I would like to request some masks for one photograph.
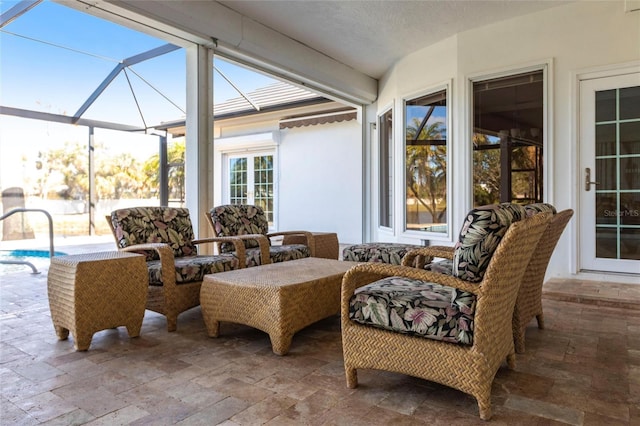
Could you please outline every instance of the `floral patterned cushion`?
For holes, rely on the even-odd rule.
[[[552,205],[547,203],[535,203],[529,204],[524,206],[526,212],[526,216],[529,217],[533,216],[538,213],[545,212],[550,212],[555,215],[557,212],[556,208]]]
[[[425,265],[424,269],[426,270],[451,276],[453,273],[453,260],[447,259],[442,259],[444,260],[436,261],[432,262]]]
[[[417,245],[394,243],[362,243],[343,248],[343,260],[347,261],[364,262],[379,262],[400,265],[403,258],[407,252],[413,249],[421,247]]]
[[[349,304],[349,316],[351,320],[364,324],[402,333],[455,343],[470,345],[473,343],[473,332],[476,295],[434,283],[398,276],[385,278],[357,289]]]
[[[527,217],[526,210],[523,205],[514,203],[502,203],[497,205],[509,215],[511,219],[511,223],[521,220]]]
[[[179,284],[198,281],[203,281],[204,275],[233,270],[238,268],[239,263],[237,258],[230,254],[222,254],[220,255],[212,255],[188,256],[175,258],[175,264],[176,284]],[[162,284],[160,260],[154,260],[146,263],[149,271],[149,285],[161,286]]]
[[[250,205],[222,205],[214,208],[209,212],[214,228],[215,235],[223,237],[251,234],[262,234],[266,235],[268,232],[268,222],[263,209],[258,206]],[[220,245],[220,253],[234,252],[233,244],[229,243],[224,243]],[[245,240],[245,248],[253,248],[259,246],[257,240]]]
[[[175,258],[197,255],[197,248],[192,242],[194,238],[193,230],[188,208],[154,207],[139,207],[115,210],[111,214],[111,218],[119,248],[123,248],[138,244],[151,243],[166,243],[172,248]],[[147,261],[160,259],[158,254],[154,251],[146,251]]]
[[[468,213],[459,235],[458,241],[455,246],[453,264],[453,276],[472,282],[480,282],[483,278],[492,256],[511,223],[521,220],[526,216],[524,206],[510,203],[483,206],[472,210]]]
[[[270,246],[270,254],[271,262],[275,263],[305,258],[310,256],[310,250],[308,246],[301,244],[292,244],[287,246],[277,245]],[[260,255],[260,248],[251,248],[246,250],[246,266],[249,267],[257,266],[261,264]]]

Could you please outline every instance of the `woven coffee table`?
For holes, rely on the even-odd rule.
[[[148,269],[143,255],[116,251],[52,257],[48,274],[48,296],[53,324],[59,340],[67,339],[70,331],[73,335],[75,349],[81,351],[88,350],[95,332],[120,326],[126,326],[129,336],[134,337],[139,336],[144,315],[148,289]]]
[[[319,258],[306,258],[302,259],[206,275],[202,284],[200,298],[202,312],[209,336],[219,337],[219,323],[223,321],[244,324],[266,332],[270,338],[273,352],[279,355],[285,355],[289,350],[292,339],[295,333],[311,324],[340,312],[340,295],[342,278],[345,272],[358,263]]]

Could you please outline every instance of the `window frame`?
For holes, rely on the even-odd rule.
[[[542,72],[542,119],[543,123],[540,135],[542,142],[543,155],[542,162],[542,186],[543,202],[554,204],[553,185],[549,185],[553,178],[553,155],[554,145],[553,136],[554,132],[553,119],[553,107],[549,103],[553,96],[552,92],[553,82],[553,60],[549,59],[545,61],[536,61],[517,67],[502,68],[493,72],[473,74],[468,76],[466,88],[467,92],[467,133],[463,150],[466,152],[467,170],[468,175],[464,176],[468,195],[465,213],[475,205],[473,168],[474,164],[472,142],[474,131],[474,85],[480,82],[534,72]]]
[[[413,239],[420,239],[423,245],[428,245],[430,241],[452,241],[452,222],[454,202],[452,195],[453,169],[452,165],[453,151],[452,143],[454,139],[453,118],[453,80],[447,80],[423,90],[402,96],[402,101],[398,107],[401,111],[402,125],[399,131],[403,140],[398,149],[401,155],[397,162],[399,169],[403,171],[402,179],[397,179],[402,190],[397,192],[402,194],[402,227],[401,235]],[[445,91],[446,109],[447,116],[445,121],[447,126],[446,139],[446,192],[447,205],[445,217],[446,221],[446,232],[440,232],[413,230],[407,229],[407,207],[406,203],[407,197],[406,173],[407,131],[407,120],[406,111],[407,103],[418,98],[433,95]]]
[[[394,106],[390,105],[377,115],[377,141],[378,143],[376,152],[377,156],[378,192],[377,193],[378,202],[377,215],[377,221],[378,229],[389,232],[393,232],[395,225],[395,192],[394,188],[395,176],[395,145]],[[391,127],[387,137],[383,137],[383,131],[387,129],[383,125],[386,114],[390,114]],[[386,203],[388,220],[387,224],[382,224],[383,207]],[[383,194],[383,183],[387,181],[386,194]],[[386,144],[386,156],[383,152],[384,139],[387,139]],[[385,158],[387,159],[386,163],[383,168],[383,163]]]

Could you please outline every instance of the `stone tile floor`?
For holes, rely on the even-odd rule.
[[[245,326],[223,323],[219,339],[208,338],[199,307],[180,315],[177,332],[167,333],[163,316],[147,311],[140,337],[130,339],[124,327],[95,333],[89,352],[74,352],[72,339],[58,342],[51,322],[46,291],[46,266],[38,276],[27,270],[0,275],[0,425],[142,424],[151,425],[177,424],[192,425],[461,425],[488,424],[480,420],[474,398],[437,384],[399,374],[367,370],[359,371],[359,388],[346,389],[341,353],[339,317],[326,319],[296,334],[289,354],[283,357],[272,354],[267,334]],[[640,286],[577,281],[551,281],[545,285],[545,330],[537,330],[534,320],[527,331],[527,353],[518,356],[516,370],[500,369],[495,378],[492,395],[494,413],[492,425],[640,425]],[[71,254],[88,248],[76,246],[60,249]],[[114,248],[108,241],[96,251]]]

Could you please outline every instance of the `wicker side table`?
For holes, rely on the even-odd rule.
[[[301,259],[206,275],[201,288],[200,299],[203,316],[209,337],[218,337],[220,322],[230,322],[248,325],[263,331],[269,335],[274,353],[283,356],[288,352],[295,333],[311,324],[340,312],[340,294],[343,274],[358,263],[311,257]]]
[[[318,232],[312,232],[314,237],[315,249],[315,257],[331,259],[339,259],[339,243],[336,233]],[[304,235],[291,234],[293,235],[284,235],[282,245],[293,244],[305,244],[306,240]]]
[[[125,325],[130,337],[139,336],[144,314],[148,289],[148,272],[144,256],[132,253],[114,251],[52,257],[48,275],[48,295],[52,320],[57,335],[60,340],[67,339],[70,331],[73,335],[75,350],[88,351],[94,332]]]

